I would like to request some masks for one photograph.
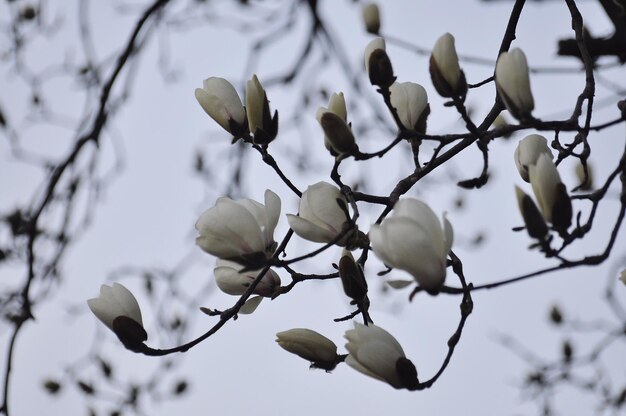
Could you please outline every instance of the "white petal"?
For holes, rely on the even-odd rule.
[[[369,74],[369,59],[372,52],[377,49],[381,49],[385,50],[385,42],[383,38],[378,37],[369,42],[365,49],[364,54],[364,58],[365,64],[366,74]]]
[[[134,296],[126,287],[121,284],[117,282],[113,284],[112,289],[115,299],[124,315],[129,317],[137,322],[143,326],[141,311],[138,302]]]
[[[267,214],[267,224],[266,237],[268,242],[273,241],[273,234],[278,222],[280,216],[281,208],[281,201],[279,196],[275,193],[268,189],[265,192],[264,197],[265,207]]]
[[[238,313],[244,315],[248,314],[252,314],[257,308],[263,299],[264,298],[260,296],[256,296],[254,297],[250,297],[244,304],[240,309]]]
[[[455,38],[449,33],[444,33],[436,42],[433,48],[432,55],[436,63],[439,70],[448,84],[455,90],[460,78],[460,68],[458,58],[455,47]]]
[[[390,281],[386,281],[386,282],[391,288],[396,289],[402,289],[414,283],[414,281],[408,280],[388,280]]]
[[[290,228],[292,228],[297,235],[307,240],[320,243],[327,243],[333,240],[337,235],[337,233],[319,226],[312,222],[297,216],[289,214],[287,214],[287,217]]]

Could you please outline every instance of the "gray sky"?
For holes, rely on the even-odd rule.
[[[227,135],[201,110],[192,93],[205,77],[220,76],[237,83],[253,75],[244,71],[248,44],[234,28],[206,25],[183,31],[170,24],[167,37],[153,38],[137,69],[132,98],[113,123],[112,133],[103,144],[103,172],[116,164],[113,142],[123,148],[124,171],[102,196],[94,221],[64,263],[65,279],[52,300],[35,311],[36,318],[20,335],[12,385],[13,414],[83,414],[82,402],[70,388],[53,400],[39,387],[42,380],[88,352],[94,341],[105,343],[105,355],[117,365],[117,377],[123,380],[140,379],[163,360],[131,354],[88,312],[84,300],[95,296],[111,271],[123,265],[169,268],[183,259],[194,266],[181,277],[180,288],[192,295],[212,281],[213,259],[195,247],[193,225],[201,212],[212,205],[218,193],[208,192],[190,170],[195,150],[202,149],[218,167],[231,149]],[[397,391],[342,364],[331,374],[309,369],[306,362],[281,350],[274,342],[274,333],[299,326],[313,329],[333,339],[343,353],[343,333],[353,325],[331,321],[352,311],[338,281],[300,283],[289,295],[263,302],[256,313],[229,323],[218,334],[187,353],[171,380],[190,378],[190,393],[182,399],[144,405],[148,415],[211,414],[317,415],[322,414],[536,414],[536,407],[518,389],[527,368],[522,360],[496,341],[501,333],[512,336],[547,360],[560,356],[561,336],[547,322],[548,307],[556,302],[567,313],[582,319],[608,316],[600,295],[626,254],[622,237],[606,265],[554,274],[474,295],[475,306],[449,368],[431,390],[420,392]],[[526,249],[531,242],[526,233],[512,233],[511,228],[522,224],[513,189],[515,183],[530,193],[530,186],[521,181],[513,163],[513,151],[522,134],[490,146],[492,177],[486,188],[467,192],[453,185],[480,172],[480,153],[473,147],[408,194],[427,201],[438,215],[446,211],[455,231],[454,250],[463,261],[467,280],[479,284],[504,279],[554,264]],[[513,3],[388,1],[382,7],[382,32],[429,49],[442,33],[454,34],[458,53],[494,59]],[[406,301],[409,290],[380,294],[384,279],[375,275],[383,265],[371,255],[366,274],[372,293],[372,319],[398,339],[424,379],[431,377],[446,353],[446,342],[457,325],[459,297],[418,295],[412,304]],[[514,45],[525,49],[530,66],[578,67],[574,59],[554,59],[557,38],[572,36],[567,9],[561,2],[529,3],[524,10]],[[300,189],[327,178],[333,163],[323,147],[314,111],[306,115],[309,136],[284,125],[270,151]],[[387,49],[399,80],[418,82],[428,90],[431,108],[428,133],[464,132],[455,110],[444,108],[429,79],[427,60],[389,43]],[[536,104],[535,115],[544,119],[566,116],[584,84],[583,76],[532,74],[531,82]],[[348,162],[342,169],[344,181],[367,180],[370,192],[388,194],[389,186],[412,170],[405,146],[399,146],[386,157],[364,165]],[[370,38],[360,27],[360,7],[352,2],[321,2],[322,13],[344,45],[353,68],[362,65],[362,51]],[[297,213],[297,200],[252,150],[245,157],[244,196],[260,201],[266,188],[280,194],[284,206],[275,236],[278,240],[288,229],[285,213]],[[40,177],[23,165],[11,161],[7,144],[0,140],[0,206],[3,210],[32,196]],[[124,40],[134,19],[118,17],[107,4],[93,2],[91,10],[98,56],[106,56]],[[624,125],[594,136],[591,161],[598,178],[603,178],[618,160],[614,149],[623,147]],[[255,70],[262,82],[289,63],[303,38],[301,27],[262,57]],[[68,130],[32,130],[26,143],[41,152],[62,154],[67,145]],[[151,347],[171,347],[174,341],[154,332],[154,314],[137,278],[122,282],[134,292],[142,306]],[[367,117],[363,104],[351,101],[348,84],[336,65],[327,65],[315,82],[333,91],[345,90],[349,109],[356,106],[361,122]],[[76,88],[61,81],[52,83],[49,92],[65,115],[82,111]],[[564,389],[557,402],[562,414],[588,414],[594,402],[572,389]],[[570,252],[570,257],[597,253],[604,247],[608,224],[599,217],[596,231]],[[65,16],[67,28],[58,38],[61,43],[76,41],[76,3],[50,4],[51,13]],[[283,121],[297,111],[294,92],[271,88],[267,95]],[[590,1],[578,4],[592,33],[608,33],[608,22],[598,4]],[[4,72],[0,78],[3,108],[15,97],[15,114],[20,111],[24,86]],[[174,83],[164,83],[158,67],[158,40],[169,45],[172,67],[181,77]],[[493,103],[494,87],[490,84],[469,95],[468,101],[480,118]],[[338,260],[339,248],[304,264],[310,272],[331,273],[330,262]],[[623,369],[611,365],[623,361],[623,346],[609,351],[605,367],[616,383],[623,383]],[[394,136],[376,130],[362,139],[365,150],[382,149]],[[304,149],[314,157],[316,169],[299,175],[291,157]],[[237,300],[214,289],[201,304],[220,309],[229,307]],[[460,63],[470,83],[489,77],[492,67]],[[211,326],[214,320],[194,311],[190,336],[199,335]],[[28,58],[42,66],[58,58],[58,52],[42,42],[38,55]],[[316,246],[296,238],[287,252],[292,257]],[[572,164],[558,167],[569,189],[576,185]],[[364,232],[379,213],[376,207],[358,219]],[[479,232],[485,232],[486,242],[477,250],[467,243]],[[598,123],[615,117],[614,109],[597,110]],[[588,336],[575,338],[580,350],[597,338]],[[607,70],[607,77],[624,81],[624,70]],[[456,210],[452,202],[462,195],[468,208]],[[219,184],[227,183],[226,169],[216,169]],[[19,269],[0,269],[3,282]],[[611,219],[618,205],[614,200],[604,212]],[[608,96],[607,89],[598,85],[597,100]],[[616,293],[624,299],[626,288],[618,287]],[[181,308],[163,301],[160,308]],[[408,277],[395,270],[390,277]],[[451,272],[446,282],[457,285]],[[86,377],[97,380],[96,371]],[[227,16],[233,8],[223,7]]]

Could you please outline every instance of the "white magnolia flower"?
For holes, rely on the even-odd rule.
[[[196,228],[200,234],[196,239],[196,244],[208,253],[220,258],[239,261],[252,255],[260,255],[264,258],[270,255],[274,248],[273,233],[279,218],[281,206],[280,198],[270,190],[265,190],[265,205],[250,199],[235,201],[223,196],[217,200],[215,206],[205,211],[196,222]]]
[[[514,48],[509,52],[503,52],[499,57],[496,64],[495,78],[498,91],[508,110],[517,118],[523,118],[529,115],[534,108],[534,100],[530,89],[529,72],[527,61],[525,55],[522,50],[518,48]]]
[[[355,322],[355,328],[345,332],[345,337],[348,341],[345,346],[349,353],[345,361],[349,366],[362,373],[379,380],[384,381],[397,389],[407,387],[398,370],[397,364],[399,359],[406,359],[405,354],[401,346],[393,336],[383,329],[375,325],[371,324],[367,326]]]
[[[249,129],[253,135],[256,143],[266,144],[272,141],[276,136],[278,128],[278,120],[276,111],[273,118],[272,118],[266,93],[256,75],[253,75],[252,79],[246,82],[246,110]]]
[[[236,136],[242,133],[246,118],[246,114],[240,98],[235,89],[227,80],[217,77],[211,77],[203,81],[203,88],[197,88],[195,91],[195,97],[206,113],[227,131]]]
[[[119,283],[113,283],[113,286],[101,285],[99,297],[87,300],[87,304],[96,317],[113,331],[113,321],[120,316],[125,316],[133,320],[143,327],[141,311],[138,303],[136,299],[130,291],[126,287]]]
[[[112,286],[102,285],[100,289],[100,293],[98,297],[87,300],[87,304],[96,317],[117,335],[120,340],[127,348],[137,351],[139,347],[147,338],[147,334],[143,326],[141,311],[138,302],[131,292],[125,286],[115,282]]]
[[[348,153],[356,147],[356,144],[350,128],[347,123],[347,109],[343,92],[335,93],[330,96],[328,107],[319,107],[316,114],[316,118],[324,130],[324,142],[325,146],[328,150],[337,154]],[[331,113],[338,117],[333,117],[334,122],[329,124],[337,124],[340,128],[330,129],[327,115],[323,124],[322,119],[326,113]],[[346,126],[341,126],[342,122]],[[329,134],[326,134],[327,129]]]
[[[425,120],[428,115],[429,111],[428,99],[426,91],[421,85],[410,82],[399,83],[395,82],[390,88],[390,100],[391,104],[397,111],[400,120],[405,129],[413,131],[425,132]]]
[[[301,328],[296,328],[281,332],[276,334],[276,342],[284,349],[289,352],[297,355],[304,359],[313,363],[325,363],[334,364],[337,359],[337,346],[329,339],[313,330]]]
[[[261,271],[261,269],[257,270],[246,270],[244,266],[234,262],[226,260],[218,259],[214,271],[216,283],[220,290],[227,294],[234,295],[240,295],[245,292]],[[276,272],[271,269],[269,269],[256,286],[253,293],[266,297],[271,297],[276,289],[280,286],[281,282],[280,278]]]
[[[519,142],[517,147],[514,153],[514,157],[517,168],[523,180],[529,183],[529,166],[536,164],[540,154],[544,154],[548,155],[552,161],[552,152],[548,146],[546,138],[537,134],[532,134],[527,136]]]
[[[374,252],[386,265],[410,272],[419,285],[427,290],[436,290],[443,285],[446,274],[446,258],[450,250],[453,239],[453,228],[444,215],[443,222],[443,230],[439,220],[430,207],[421,201],[410,198],[405,198],[396,203],[392,215],[384,220],[381,225],[372,225],[369,234],[370,241]]]
[[[373,34],[378,34],[380,29],[380,14],[378,5],[375,3],[367,3],[362,9],[362,16],[365,27],[367,32]]]
[[[444,33],[436,42],[433,48],[430,60],[430,72],[433,83],[438,93],[444,97],[450,97],[458,94],[462,92],[462,82],[461,77],[462,75],[457,54],[455,47],[455,38],[449,33]]]
[[[552,222],[553,218],[553,211],[558,195],[558,187],[562,186],[561,178],[555,165],[552,160],[552,156],[542,153],[538,156],[536,164],[529,166],[529,177],[536,200],[544,217],[548,222]]]
[[[326,182],[320,182],[309,186],[300,199],[299,212],[299,216],[287,214],[288,221],[290,226],[298,236],[310,241],[322,243],[328,243],[334,240],[348,224],[345,210],[341,208],[340,204],[347,208],[347,203],[344,196],[337,187]]]

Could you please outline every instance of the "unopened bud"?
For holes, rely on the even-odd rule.
[[[369,33],[377,35],[380,30],[380,14],[378,5],[374,3],[369,3],[363,7],[362,11],[362,15],[366,30]]]

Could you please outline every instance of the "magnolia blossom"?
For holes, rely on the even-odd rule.
[[[399,118],[404,128],[408,130],[424,133],[426,129],[426,119],[430,111],[428,101],[426,90],[419,84],[408,82],[401,83],[395,82],[389,89],[391,94],[390,99],[391,104],[396,110]]]
[[[223,259],[230,259],[247,265],[248,261],[258,257],[264,259],[272,253],[275,245],[273,234],[279,218],[281,206],[280,198],[270,190],[265,190],[265,205],[250,199],[234,201],[227,197],[222,197],[217,200],[215,206],[207,210],[201,215],[196,223],[196,228],[200,234],[196,239],[196,244],[208,253]]]
[[[255,142],[265,144],[271,142],[276,136],[278,128],[278,122],[277,111],[272,118],[266,93],[256,75],[253,75],[252,79],[246,82],[246,110],[249,129],[254,136]]]
[[[345,361],[350,366],[361,373],[385,382],[398,389],[408,387],[417,381],[416,372],[414,377],[406,377],[406,366],[412,367],[415,372],[414,366],[406,358],[402,347],[394,337],[382,328],[372,324],[367,326],[355,322],[355,328],[347,331],[344,336],[348,341],[345,346],[349,353]]]
[[[214,271],[216,283],[220,290],[231,295],[240,295],[244,293],[260,273],[262,269],[256,270],[248,270],[240,264],[226,260],[218,259]],[[264,275],[254,289],[253,293],[266,297],[271,297],[276,289],[281,285],[280,276],[270,268]]]
[[[100,289],[100,293],[98,297],[87,300],[87,304],[96,317],[110,329],[115,332],[118,337],[128,348],[136,350],[138,346],[148,338],[143,326],[141,311],[138,302],[131,292],[121,284],[114,282],[112,286],[102,285]]]
[[[299,212],[299,216],[287,214],[288,221],[290,226],[298,236],[313,242],[328,243],[334,240],[349,224],[346,215],[346,211],[347,203],[344,196],[337,187],[326,182],[320,182],[309,186],[300,199]]]
[[[519,142],[514,154],[515,163],[521,176],[524,181],[529,182],[528,170],[529,166],[536,164],[540,154],[545,154],[549,156],[550,160],[552,160],[552,152],[548,146],[546,138],[537,134],[532,134],[527,136]]]
[[[324,130],[324,142],[325,146],[332,154],[336,155],[350,153],[354,151],[356,147],[356,143],[350,127],[347,123],[347,111],[344,94],[341,92],[332,94],[329,100],[328,108],[324,107],[319,107],[316,114],[316,118]],[[330,113],[332,116],[326,115]]]
[[[246,119],[246,114],[240,98],[235,89],[227,80],[217,77],[211,77],[203,81],[203,88],[197,88],[195,91],[195,97],[205,112],[227,131],[236,136],[240,135],[243,131]]]
[[[546,221],[551,222],[555,229],[561,232],[565,232],[571,224],[572,210],[571,201],[564,184],[561,181],[560,176],[555,165],[547,154],[543,153],[538,156],[536,164],[529,167],[529,177],[536,200]]]
[[[499,57],[496,64],[495,77],[497,89],[508,110],[518,119],[528,117],[534,108],[534,100],[530,88],[529,71],[526,58],[522,50],[518,48],[514,48],[509,52],[503,52]]]
[[[362,9],[362,16],[365,27],[367,32],[373,34],[378,34],[380,29],[380,14],[378,5],[375,3],[367,3]]]
[[[445,33],[435,43],[431,56],[429,69],[433,83],[438,93],[444,97],[450,97],[464,93],[466,88],[465,81],[460,68],[458,58],[455,47],[455,38],[449,33]]]
[[[393,69],[389,58],[385,50],[385,42],[383,38],[375,38],[366,46],[364,54],[365,68],[372,85],[376,85],[382,88],[388,88],[395,80],[393,73]]]
[[[304,359],[313,363],[328,364],[335,364],[337,360],[337,346],[329,339],[313,330],[301,328],[296,328],[281,332],[276,334],[276,342],[284,349],[289,352],[297,355]]]
[[[399,200],[394,207],[392,215],[384,220],[381,225],[372,225],[369,234],[370,241],[374,252],[386,265],[409,272],[420,286],[431,291],[435,291],[442,286],[446,275],[446,258],[450,250],[453,239],[453,228],[444,215],[443,222],[443,229],[437,217],[429,206],[423,202],[412,198]]]

